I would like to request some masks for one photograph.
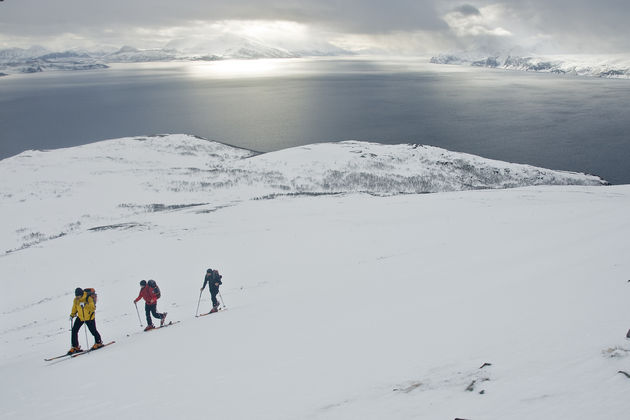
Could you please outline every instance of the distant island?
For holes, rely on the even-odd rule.
[[[463,52],[461,53],[447,53],[434,56],[430,59],[430,63],[439,64],[462,65],[477,67],[493,68],[511,70],[542,72],[580,76],[585,76],[611,78],[630,78],[630,56],[617,54],[613,55],[527,55],[504,53],[490,54]]]

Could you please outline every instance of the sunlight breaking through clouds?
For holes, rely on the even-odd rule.
[[[630,2],[623,0],[601,0],[597,2],[582,0],[473,0],[397,0],[390,2],[371,0],[356,1],[332,0],[284,0],[262,3],[251,0],[234,0],[227,2],[216,0],[183,0],[176,2],[164,0],[111,0],[105,3],[80,0],[58,0],[51,2],[36,0],[13,0],[0,2],[0,48],[28,48],[36,45],[60,51],[67,49],[82,49],[111,50],[126,45],[141,49],[173,48],[196,49],[215,40],[223,44],[238,37],[263,43],[270,47],[288,50],[298,55],[322,55],[340,53],[339,47],[356,52],[368,52],[417,55],[439,53],[447,50],[484,49],[488,51],[507,50],[517,47],[541,53],[624,53],[630,51]]]

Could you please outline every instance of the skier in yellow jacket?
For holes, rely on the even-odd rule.
[[[80,288],[75,288],[75,297],[70,316],[71,321],[76,316],[72,329],[71,342],[72,346],[68,353],[69,354],[77,353],[82,351],[79,344],[78,336],[78,332],[82,325],[85,323],[95,339],[95,343],[92,348],[95,349],[99,348],[103,346],[101,337],[96,328],[95,317],[95,312],[96,308],[94,299],[92,295]]]

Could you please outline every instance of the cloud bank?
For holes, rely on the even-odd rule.
[[[630,3],[626,0],[602,0],[596,3],[584,0],[457,1],[447,0],[395,0],[388,2],[377,0],[233,0],[229,2],[214,0],[111,0],[107,2],[87,2],[83,0],[6,0],[0,3],[0,48],[38,44],[58,48],[85,47],[99,45],[132,45],[142,48],[160,47],[175,39],[186,37],[201,38],[205,35],[234,31],[248,32],[259,40],[290,38],[299,32],[302,42],[331,42],[349,49],[413,53],[430,53],[447,49],[501,49],[518,47],[543,52],[628,52],[630,48]],[[286,32],[287,24],[300,30]]]

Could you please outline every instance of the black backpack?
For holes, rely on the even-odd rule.
[[[149,280],[148,284],[152,289],[158,300],[161,296],[161,293],[159,288],[154,280]]]
[[[213,270],[212,275],[212,279],[213,283],[216,282],[217,282],[220,284],[222,284],[221,279],[222,279],[222,275],[219,274],[218,270]]]

